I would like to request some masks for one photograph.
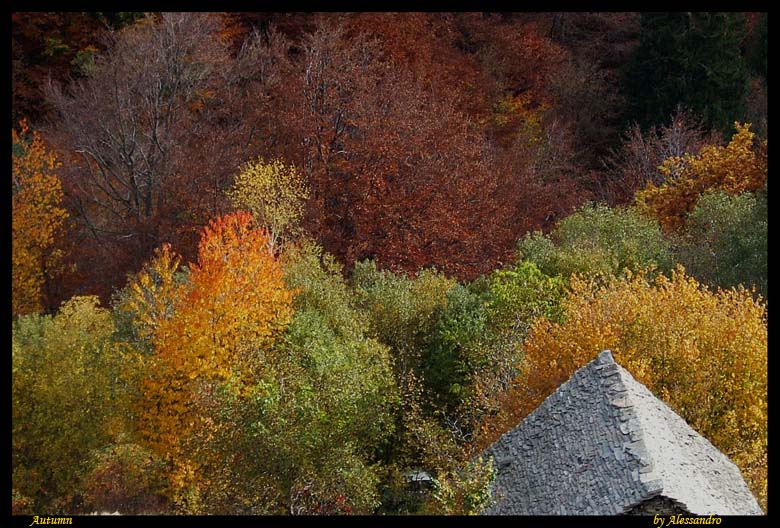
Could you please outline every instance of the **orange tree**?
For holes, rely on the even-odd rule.
[[[34,131],[30,137],[27,122],[21,121],[19,132],[12,130],[12,176],[13,180],[12,201],[12,312],[14,316],[39,312],[42,308],[43,287],[48,277],[56,266],[60,253],[55,250],[55,242],[63,227],[67,212],[59,206],[64,196],[59,178],[53,173],[60,165],[53,153],[47,150],[39,134]]]
[[[571,291],[564,305],[566,315],[562,323],[539,318],[531,329],[524,345],[525,354],[523,372],[515,387],[515,393],[503,411],[513,415],[513,424],[529,413],[562,383],[603,349],[611,349],[616,360],[685,419],[693,427],[733,459],[742,471],[762,505],[766,507],[767,401],[767,334],[766,303],[742,288],[711,291],[677,268],[670,278],[660,274],[652,280],[644,273],[622,278],[614,278],[600,286],[577,277],[572,280]]]
[[[750,131],[750,125],[735,123],[736,133],[726,147],[709,146],[702,148],[698,155],[687,154],[681,157],[673,157],[666,159],[660,169],[666,177],[666,181],[657,187],[652,181],[646,188],[637,193],[636,199],[640,208],[658,220],[665,229],[669,230],[679,228],[702,194],[709,190],[722,190],[728,194],[735,195],[748,191],[756,191],[763,187],[767,179],[767,141],[756,141],[754,133]]]
[[[249,374],[259,356],[255,353],[273,341],[289,322],[292,315],[292,292],[285,287],[281,265],[269,251],[266,231],[254,229],[250,213],[238,212],[213,221],[203,231],[199,247],[198,262],[192,265],[188,283],[182,296],[174,296],[173,315],[159,318],[153,330],[152,344],[155,352],[149,358],[148,375],[142,382],[139,423],[141,435],[155,451],[166,456],[173,465],[171,493],[175,503],[184,511],[195,512],[199,510],[197,486],[198,459],[208,456],[189,442],[196,431],[212,430],[217,426],[207,411],[218,387],[239,394],[245,392]]]

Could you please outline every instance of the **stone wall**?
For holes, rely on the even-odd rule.
[[[690,515],[683,505],[672,499],[659,495],[643,502],[629,510],[624,514],[629,515],[661,515],[665,516],[681,514],[686,515]]]

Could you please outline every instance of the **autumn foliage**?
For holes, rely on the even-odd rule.
[[[156,248],[154,256],[129,283],[125,294],[118,296],[116,306],[117,318],[123,322],[130,341],[147,351],[151,351],[152,341],[160,324],[173,316],[184,291],[181,281],[177,281],[181,259],[171,248],[170,244],[163,244],[160,248]]]
[[[173,305],[174,315],[159,321],[153,332],[154,355],[149,358],[148,376],[143,382],[143,397],[139,403],[141,410],[140,431],[155,451],[174,460],[180,470],[194,471],[192,464],[182,457],[182,449],[197,428],[206,427],[198,390],[213,383],[230,383],[236,391],[241,391],[248,380],[244,377],[258,358],[256,351],[269,344],[289,322],[291,315],[292,292],[286,288],[279,263],[269,252],[266,231],[254,228],[250,213],[240,212],[217,219],[204,229],[199,248],[198,262],[192,266],[185,292]],[[167,250],[162,251],[160,258],[167,259]]]
[[[667,178],[660,186],[650,182],[645,189],[637,193],[636,198],[639,206],[657,219],[665,229],[674,229],[680,227],[686,216],[694,207],[700,196],[707,190],[722,190],[729,194],[736,195],[746,191],[755,191],[763,187],[767,179],[767,142],[756,139],[755,134],[750,131],[750,125],[735,123],[737,131],[726,147],[710,146],[702,148],[698,155],[686,155],[668,158],[659,169]]]
[[[63,305],[55,316],[33,314],[21,316],[14,322],[12,343],[13,405],[13,489],[29,499],[32,511],[67,512],[78,508],[78,490],[83,477],[81,465],[94,449],[100,449],[120,438],[127,425],[128,391],[125,363],[130,361],[127,349],[111,340],[114,324],[110,311],[99,306],[96,297],[75,297]]]
[[[762,505],[766,507],[767,269],[766,15],[754,15],[744,43],[740,14],[540,13],[139,13],[13,13],[12,23],[13,128],[21,115],[30,117],[12,131],[13,513],[86,513],[107,508],[125,514],[475,514],[489,504],[494,469],[477,455],[604,347],[612,349],[618,361],[738,463]],[[415,488],[409,477],[424,470],[431,477],[429,489]],[[707,76],[701,94],[687,89]],[[664,86],[644,81],[660,72]],[[735,132],[717,127],[740,119]]]
[[[268,230],[269,250],[273,252],[285,241],[299,232],[306,201],[309,196],[309,189],[301,173],[295,166],[289,165],[278,159],[267,162],[261,158],[244,164],[241,171],[236,177],[232,189],[227,193],[236,209],[245,209],[252,213],[256,222]]]
[[[12,130],[12,278],[12,314],[17,315],[40,312],[44,306],[45,283],[55,275],[61,254],[56,245],[57,239],[62,235],[68,213],[61,207],[63,196],[61,183],[54,171],[60,166],[54,153],[47,149],[39,133],[34,131],[30,134],[26,121],[21,121],[19,131]]]

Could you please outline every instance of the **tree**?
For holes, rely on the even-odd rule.
[[[564,290],[564,282],[561,278],[547,275],[540,271],[536,265],[530,262],[521,261],[508,269],[495,271],[491,274],[488,289],[490,300],[488,310],[491,324],[498,333],[512,334],[521,340],[526,334],[531,323],[535,318],[543,315],[551,319],[557,318],[559,313],[557,305]]]
[[[297,234],[303,217],[305,202],[309,196],[309,189],[302,176],[294,166],[286,164],[278,159],[268,162],[260,158],[244,165],[228,194],[235,208],[250,211],[258,224],[267,228],[269,232],[269,251],[275,252],[278,246]]]
[[[394,432],[394,411],[398,400],[388,348],[368,335],[365,318],[357,308],[354,294],[334,259],[303,238],[288,247],[283,257],[286,285],[295,292],[293,318],[283,335],[265,355],[265,361],[255,373],[253,398],[244,400],[236,420],[242,439],[238,444],[246,447],[243,469],[238,471],[240,482],[266,482],[275,493],[254,503],[268,511],[301,514],[372,514],[380,504],[378,486],[383,470],[378,454]]]
[[[740,13],[704,13],[678,12],[674,13],[643,13],[641,17],[640,43],[627,70],[626,86],[629,96],[632,117],[644,127],[650,126],[672,113],[679,104],[706,118],[709,127],[726,131],[741,117],[747,85],[747,67],[740,50],[745,31],[744,16]]]
[[[393,472],[402,479],[409,471],[421,468],[434,475],[451,469],[462,460],[464,452],[440,415],[443,408],[439,404],[446,395],[437,392],[443,384],[431,384],[426,376],[430,373],[433,333],[441,314],[447,306],[449,292],[456,286],[456,281],[435,270],[422,270],[416,277],[379,269],[374,261],[357,262],[351,278],[358,307],[367,315],[367,334],[387,346],[390,351],[394,381],[401,401],[396,411],[394,434],[383,447],[381,458],[388,464],[388,476],[382,484],[386,494],[385,507],[392,512],[417,507],[394,482]]]
[[[311,197],[307,203],[302,227],[347,266],[364,259],[374,259],[384,268],[410,272],[432,265],[459,279],[471,279],[509,259],[513,240],[530,227],[539,227],[550,214],[564,214],[581,198],[573,177],[577,153],[569,148],[572,128],[558,119],[535,126],[541,111],[548,60],[536,52],[556,54],[557,47],[547,42],[535,25],[504,24],[495,16],[481,30],[480,40],[490,38],[492,26],[500,27],[508,48],[523,55],[523,65],[505,63],[519,83],[534,85],[532,97],[509,88],[495,97],[497,103],[523,101],[523,111],[507,112],[509,145],[496,146],[498,133],[487,126],[485,113],[491,110],[492,88],[482,89],[489,76],[479,74],[480,56],[463,50],[459,40],[474,37],[478,17],[416,15],[412,17],[342,14],[330,17],[298,15],[286,17],[237,15],[230,18],[228,31],[242,34],[254,19],[258,29],[245,40],[225,78],[225,89],[233,95],[221,97],[216,115],[207,104],[205,114],[214,116],[214,123],[249,123],[247,134],[224,148],[246,145],[261,154],[264,160],[282,159],[298,169],[310,187]],[[528,147],[532,134],[525,134],[525,128],[539,129],[540,143]],[[433,50],[419,48],[420,39],[430,42]],[[522,37],[512,37],[519,26],[523,29]]]
[[[277,259],[268,252],[268,239],[265,231],[253,228],[251,215],[245,211],[219,218],[204,229],[199,247],[198,262],[191,266],[188,288],[175,304],[173,315],[158,322],[152,340],[154,355],[150,357],[139,406],[140,414],[139,429],[146,444],[173,463],[172,496],[178,507],[188,511],[198,511],[199,505],[186,495],[193,492],[197,498],[197,469],[207,454],[192,444],[195,432],[213,427],[213,421],[204,410],[208,408],[210,395],[220,386],[238,394],[244,394],[252,382],[250,374],[262,361],[262,352],[289,323],[292,313],[292,292],[285,287],[281,267]]]
[[[473,123],[457,109],[456,103],[441,95],[393,62],[380,43],[369,39],[366,33],[351,30],[353,21],[321,20],[301,40],[299,54],[288,61],[290,68],[271,67],[268,71],[285,79],[268,91],[275,100],[257,121],[269,131],[266,159],[281,157],[299,168],[312,190],[303,225],[327,250],[348,265],[364,259],[376,259],[383,267],[411,271],[434,264],[457,277],[471,277],[508,255],[511,242],[509,214],[499,213],[513,194],[500,187],[505,183],[490,170],[490,148]],[[249,46],[262,56],[277,55],[284,46],[258,33]],[[481,236],[488,218],[492,237]],[[270,64],[286,64],[284,59]]]
[[[159,248],[155,249],[154,258],[145,264],[142,270],[128,282],[127,286],[114,296],[114,315],[120,335],[137,350],[148,354],[153,352],[152,341],[161,323],[172,317],[186,289],[186,272],[180,268],[181,257],[172,250],[170,244],[164,244]]]
[[[54,83],[47,88],[47,101],[57,110],[49,132],[53,142],[62,152],[67,164],[62,176],[69,207],[80,229],[73,241],[81,269],[79,279],[84,283],[70,286],[98,293],[107,301],[112,288],[121,284],[130,270],[137,270],[161,242],[174,240],[185,257],[194,258],[199,229],[225,208],[224,191],[237,166],[236,150],[239,145],[246,147],[249,124],[236,123],[222,115],[237,81],[224,45],[218,40],[217,17],[208,13],[164,13],[107,35],[106,51],[96,56],[88,75],[72,83],[67,90]]]
[[[617,131],[614,125],[620,109],[620,100],[615,86],[609,82],[608,72],[589,60],[582,58],[567,60],[550,75],[549,88],[553,95],[553,104],[551,110],[561,121],[572,123],[577,136],[578,156],[589,158],[586,166],[596,166],[599,154],[605,152],[608,145],[614,142]]]
[[[454,413],[459,404],[470,399],[472,385],[476,371],[484,367],[488,370],[497,366],[493,372],[498,378],[506,372],[501,368],[505,363],[494,348],[491,338],[495,336],[489,323],[488,300],[483,292],[474,291],[474,287],[457,284],[447,292],[447,302],[431,333],[430,356],[424,364],[424,374],[426,383],[431,389],[430,398],[434,401],[437,408],[447,411],[453,417],[452,422],[462,429],[460,436],[468,437],[470,433],[470,420],[459,420]]]
[[[68,214],[61,206],[63,195],[61,183],[54,171],[61,166],[53,152],[49,151],[38,133],[34,130],[30,138],[26,121],[21,121],[19,132],[12,129],[12,312],[14,316],[40,312],[44,307],[46,296],[45,285],[55,276],[62,253],[57,248],[58,237],[62,236]]]
[[[122,219],[139,219],[153,217],[161,202],[165,179],[170,176],[173,150],[179,139],[179,130],[187,116],[187,104],[203,87],[215,57],[204,56],[208,31],[206,18],[181,14],[164,16],[160,23],[147,23],[112,36],[110,51],[101,57],[92,75],[72,88],[72,95],[66,95],[56,84],[50,88],[49,96],[62,118],[58,130],[67,135],[68,146],[82,156],[87,179],[75,183],[85,191],[84,196],[94,195],[92,202]]]
[[[758,136],[766,140],[768,128],[768,98],[767,94],[768,84],[768,22],[767,13],[748,13],[749,29],[745,44],[745,56],[751,71],[744,120],[752,123]]]
[[[33,510],[54,513],[73,513],[79,509],[78,494],[86,468],[84,464],[95,450],[104,448],[121,438],[127,427],[125,415],[129,405],[124,396],[127,392],[126,365],[129,359],[127,351],[112,341],[114,327],[110,312],[100,307],[96,297],[76,297],[65,303],[54,316],[26,315],[14,322],[12,339],[13,407],[12,455],[13,465],[13,488],[32,500]]]
[[[624,278],[614,278],[600,286],[578,278],[572,281],[571,292],[564,303],[565,316],[562,323],[539,319],[530,331],[524,346],[525,360],[523,371],[510,401],[514,402],[512,423],[516,423],[535,408],[576,370],[605,349],[612,350],[616,360],[688,422],[694,428],[735,461],[742,471],[762,505],[766,506],[767,408],[767,333],[766,304],[742,288],[711,291],[677,268],[670,278],[660,275],[652,279],[642,273]]]
[[[497,408],[500,396],[517,375],[521,357],[517,348],[535,317],[546,316],[555,318],[564,287],[562,278],[545,276],[532,264],[526,263],[493,273],[468,286],[458,285],[441,273],[426,269],[414,277],[378,269],[374,262],[357,263],[352,279],[357,301],[368,318],[366,326],[370,334],[389,346],[393,361],[395,381],[401,396],[401,404],[397,412],[396,431],[384,455],[390,473],[384,482],[386,511],[417,511],[421,507],[404,492],[402,483],[394,482],[394,472],[404,473],[422,468],[449,488],[448,506],[441,504],[433,508],[468,508],[464,501],[467,494],[478,491],[466,482],[477,474],[484,476],[485,467],[471,469],[476,472],[469,477],[457,476],[473,454],[481,420]]]
[[[378,269],[375,262],[368,261],[357,264],[352,276],[352,283],[360,306],[368,314],[369,334],[391,347],[400,369],[416,369],[418,374],[428,341],[442,309],[446,307],[448,291],[455,286],[456,282],[445,275],[434,270],[424,270],[414,277]]]
[[[712,287],[728,288],[742,285],[755,288],[758,294],[767,297],[768,216],[766,187],[755,193],[748,192],[733,196],[721,191],[703,194],[683,225],[675,249],[676,257],[697,280]]]
[[[351,15],[345,21],[348,30],[358,32],[377,42],[386,58],[394,64],[411,72],[425,88],[437,89],[446,87],[447,95],[464,114],[474,117],[488,108],[493,90],[488,70],[482,67],[480,54],[475,52],[479,46],[479,38],[476,34],[474,19],[480,19],[481,15],[472,17],[467,13],[374,13],[366,12]],[[496,29],[493,25],[488,31]]]
[[[547,89],[553,97],[550,113],[570,127],[573,141],[572,157],[576,165],[569,177],[578,183],[576,190],[565,189],[560,194],[574,193],[579,200],[574,205],[580,205],[588,199],[604,201],[612,205],[620,203],[621,197],[603,170],[601,159],[619,144],[621,131],[624,126],[626,102],[625,92],[620,83],[620,70],[625,64],[636,44],[639,22],[639,13],[607,13],[582,12],[547,14],[545,22],[549,22],[549,38],[566,50],[568,56],[551,74]],[[552,226],[551,222],[530,227],[530,230]]]
[[[485,418],[499,411],[503,394],[510,388],[520,369],[522,354],[519,346],[536,318],[541,317],[558,320],[561,314],[560,304],[565,292],[565,281],[560,277],[551,277],[541,272],[532,262],[521,262],[482,277],[467,286],[457,286],[448,292],[448,302],[434,329],[424,372],[426,386],[430,388],[428,397],[452,435],[457,438],[463,451],[471,455],[484,432],[480,426]]]
[[[697,155],[704,146],[722,144],[715,132],[706,133],[702,119],[678,106],[669,123],[660,126],[652,125],[645,133],[636,122],[624,132],[620,147],[617,151],[613,150],[602,161],[608,176],[609,193],[613,201],[627,202],[632,200],[635,193],[649,184],[661,185],[666,178],[660,167],[667,158],[680,157],[687,154]]]
[[[294,73],[297,91],[293,100],[299,111],[293,113],[292,117],[300,144],[301,167],[311,186],[312,196],[310,211],[313,220],[311,230],[325,245],[325,249],[343,257],[345,248],[341,245],[349,220],[345,212],[352,194],[347,183],[349,176],[349,153],[356,137],[354,100],[360,95],[361,84],[373,83],[380,74],[377,45],[362,36],[347,42],[343,25],[338,22],[322,19],[313,31],[302,38],[303,56]]]
[[[386,77],[377,88],[364,92],[360,100],[362,121],[358,124],[366,153],[351,180],[352,195],[358,204],[351,216],[355,238],[348,254],[350,260],[375,259],[384,267],[411,272],[423,267],[435,266],[444,272],[462,280],[469,280],[504,260],[508,254],[512,213],[508,189],[513,180],[501,181],[492,169],[492,156],[487,143],[451,103],[421,89],[413,79],[399,71]],[[491,232],[490,238],[482,236],[485,231]]]
[[[657,219],[663,228],[668,231],[678,228],[683,224],[686,216],[693,208],[701,195],[707,190],[722,190],[729,194],[735,195],[747,191],[756,191],[765,185],[767,177],[767,141],[756,140],[754,133],[750,131],[750,125],[735,123],[737,132],[726,147],[710,146],[702,148],[698,155],[686,154],[680,157],[673,157],[666,159],[660,169],[667,179],[658,186],[651,182],[642,190],[636,194],[636,201],[640,210]]]
[[[535,263],[542,272],[551,275],[561,275],[567,278],[574,272],[592,277],[600,275],[610,276],[622,274],[626,269],[635,272],[643,268],[654,267],[661,271],[669,271],[673,264],[670,244],[665,238],[660,228],[656,222],[643,216],[634,208],[617,207],[613,209],[603,205],[586,204],[582,209],[560,221],[549,236],[536,232],[526,236],[518,244],[516,255],[518,261],[526,260]]]

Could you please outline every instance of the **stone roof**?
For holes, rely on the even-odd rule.
[[[517,427],[504,435],[482,454],[493,457],[497,475],[492,491],[495,502],[484,514],[533,515],[607,515],[627,513],[641,504],[654,499],[666,499],[688,513],[699,515],[742,515],[763,513],[748,488],[735,464],[615,362],[609,351],[604,351],[594,360],[580,369]]]

